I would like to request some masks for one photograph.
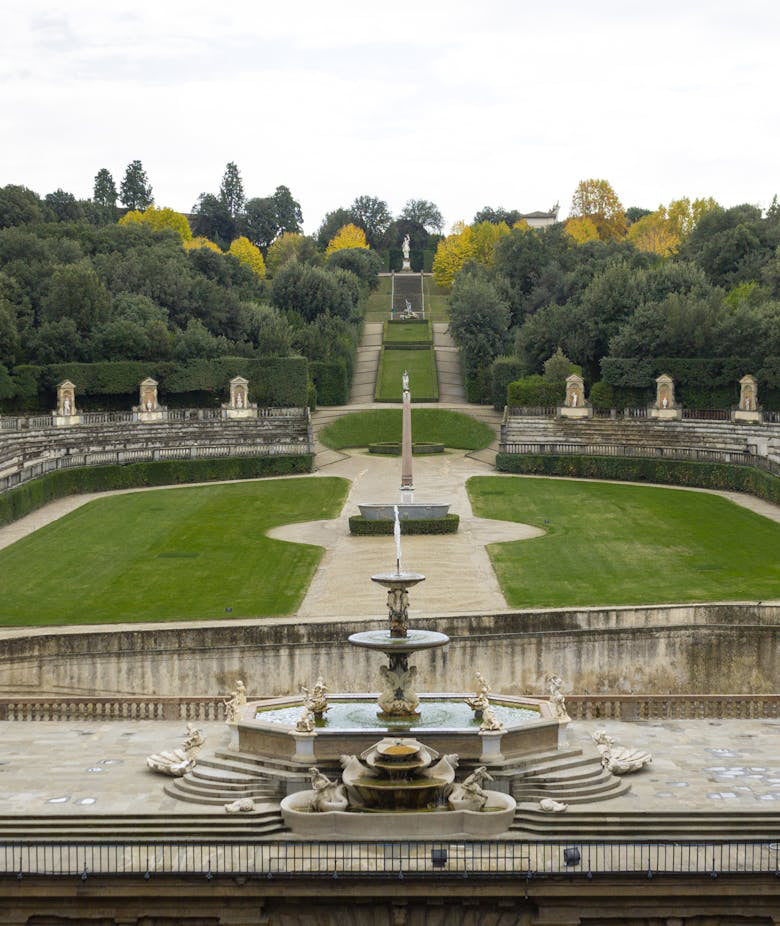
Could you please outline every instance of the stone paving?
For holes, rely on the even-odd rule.
[[[0,816],[152,814],[225,814],[221,806],[191,804],[175,800],[162,792],[166,778],[146,769],[145,756],[180,745],[184,732],[184,723],[155,721],[63,722],[0,722]],[[636,723],[590,721],[570,723],[560,742],[592,751],[592,731],[604,726],[620,745],[647,748],[653,755],[652,766],[630,777],[631,791],[604,803],[575,805],[578,812],[591,809],[599,814],[672,812],[689,813],[735,810],[780,812],[780,720],[709,720]],[[196,725],[206,734],[205,754],[228,746],[228,731],[223,723],[203,722]]]

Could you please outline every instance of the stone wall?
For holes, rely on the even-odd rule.
[[[412,620],[413,625],[444,631],[453,638],[449,648],[416,655],[420,690],[443,691],[470,688],[477,668],[488,677],[495,693],[541,693],[545,672],[555,671],[566,680],[566,690],[576,693],[770,693],[780,690],[780,606],[745,603],[574,609],[441,616]],[[37,694],[190,696],[227,692],[238,677],[244,679],[251,694],[270,697],[294,692],[322,673],[332,691],[376,690],[381,655],[346,645],[347,635],[358,630],[384,626],[381,620],[301,623],[292,619],[233,623],[168,624],[117,630],[76,628],[5,631],[0,638],[0,693],[24,692]]]

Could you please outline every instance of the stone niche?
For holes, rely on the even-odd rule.
[[[139,404],[133,408],[134,420],[144,422],[163,421],[167,419],[167,408],[160,405],[158,401],[158,382],[151,378],[146,378],[139,384]]]
[[[682,418],[682,407],[676,402],[674,394],[674,380],[667,374],[661,374],[656,380],[656,400],[648,409],[649,417],[665,420],[678,420]]]
[[[757,423],[763,423],[763,415],[758,402],[758,383],[754,376],[747,374],[740,379],[740,397],[738,407],[732,410],[731,417],[732,421],[741,421]]]
[[[52,412],[53,422],[55,426],[66,427],[80,424],[83,420],[81,415],[77,413],[75,398],[75,386],[70,380],[66,380],[59,383],[57,387],[57,408]]]
[[[564,404],[558,408],[558,415],[567,418],[587,418],[592,417],[593,411],[591,403],[585,399],[584,382],[581,376],[577,374],[570,374],[566,380],[566,392]]]
[[[240,376],[236,376],[229,381],[229,402],[222,404],[222,417],[234,419],[251,418],[257,417],[257,403],[249,403],[248,380]]]

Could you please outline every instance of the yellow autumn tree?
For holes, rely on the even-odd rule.
[[[713,209],[718,207],[718,203],[711,197],[696,199],[692,201],[686,197],[670,202],[667,210],[670,229],[681,241],[685,240],[691,233],[702,216]]]
[[[472,237],[471,228],[460,223],[456,223],[451,234],[439,242],[433,261],[433,275],[437,286],[448,287],[452,285],[455,276],[467,261],[474,259],[475,253]]]
[[[582,216],[578,217],[569,218],[564,225],[565,232],[578,244],[583,244],[589,241],[595,240],[599,240],[598,230],[595,223],[590,217]]]
[[[198,236],[182,243],[186,251],[187,250],[194,250],[200,248],[207,248],[218,253],[223,253],[221,248],[215,243],[204,236]]]
[[[580,182],[573,196],[571,212],[572,217],[586,217],[591,219],[595,225],[600,240],[618,240],[625,237],[627,229],[627,221],[624,208],[609,182],[603,179],[591,178]]]
[[[500,239],[510,234],[510,230],[506,222],[492,223],[486,221],[470,226],[470,240],[475,260],[486,266],[493,266],[496,245]]]
[[[145,211],[131,210],[124,215],[119,221],[120,226],[134,223],[147,225],[156,230],[173,230],[179,235],[184,243],[192,239],[192,232],[186,217],[172,209],[166,207],[158,209],[154,205],[150,205]]]
[[[528,222],[524,219],[520,219],[512,225],[512,229],[521,231],[526,232],[531,230],[531,227]]]
[[[261,279],[265,278],[266,272],[265,263],[261,251],[244,236],[232,240],[228,253],[235,257],[240,261],[245,264]]]
[[[666,257],[675,252],[679,248],[680,238],[674,231],[670,223],[666,208],[661,205],[658,210],[642,217],[631,225],[628,231],[628,239],[638,250]]]
[[[368,249],[369,246],[367,242],[364,230],[351,222],[346,225],[342,226],[330,241],[326,249],[326,256],[336,251],[346,249],[359,248]]]
[[[289,261],[296,257],[305,237],[301,233],[285,232],[275,239],[268,248],[266,255],[266,267],[269,274],[273,276]]]

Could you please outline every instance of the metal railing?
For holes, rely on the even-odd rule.
[[[666,446],[649,446],[637,444],[600,444],[552,442],[503,442],[500,446],[500,452],[511,454],[573,455],[643,458],[658,458],[704,462],[726,463],[759,468],[780,476],[780,465],[767,458],[750,453],[746,451]]]
[[[541,878],[564,875],[590,878],[600,875],[620,875],[646,878],[675,875],[715,878],[721,875],[759,875],[780,876],[780,844],[768,841],[598,841],[576,840],[564,841],[340,841],[207,841],[193,840],[129,841],[0,842],[0,874],[21,879],[27,876],[73,876],[86,880],[92,875],[152,878],[163,876],[202,876],[208,878],[239,875],[281,879],[346,877],[353,878]]]

